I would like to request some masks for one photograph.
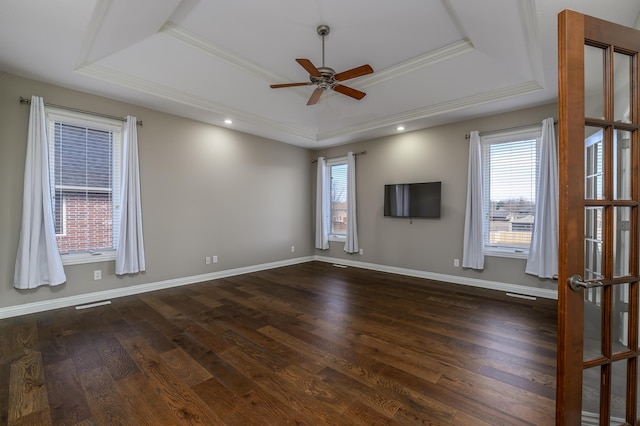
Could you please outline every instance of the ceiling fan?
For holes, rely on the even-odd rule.
[[[270,85],[271,88],[281,88],[310,85],[317,85],[306,105],[314,105],[319,101],[320,97],[324,91],[329,89],[348,96],[358,100],[362,99],[366,93],[341,84],[340,82],[372,73],[374,72],[371,66],[367,64],[345,71],[337,73],[331,68],[324,65],[324,40],[325,36],[329,34],[330,28],[326,25],[318,25],[317,32],[322,38],[322,66],[318,68],[309,60],[300,58],[295,60],[309,73],[310,82],[275,84]]]

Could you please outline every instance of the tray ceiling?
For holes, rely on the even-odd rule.
[[[403,125],[406,131],[555,101],[557,97],[557,13],[567,8],[629,26],[637,26],[640,4],[637,0],[606,2],[599,0],[404,0],[399,2],[318,0],[228,1],[184,0],[10,0],[0,3],[0,70],[222,126],[228,117],[234,129],[309,148],[319,148],[396,133],[396,126]],[[344,83],[368,94],[361,102],[337,93],[326,92],[316,106],[305,106],[314,86],[270,90],[269,84],[307,81],[308,75],[294,58],[308,58],[318,67],[322,65],[322,39],[316,32],[318,24],[328,24],[332,30],[325,40],[325,64],[338,72],[369,63],[376,72]]]

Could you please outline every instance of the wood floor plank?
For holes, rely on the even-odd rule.
[[[37,350],[36,346],[38,341],[38,334],[36,321],[34,315],[27,315],[27,316],[15,318],[12,319],[12,325],[8,328],[7,349],[5,359],[5,361],[12,361],[29,351]]]
[[[48,408],[49,404],[42,362],[42,358],[40,353],[26,348],[23,355],[11,363],[10,371],[8,415],[9,423],[16,422],[21,418]]]
[[[105,366],[115,381],[129,375],[137,373],[139,369],[138,367],[121,345],[119,341],[111,334],[98,334],[93,343],[98,354],[102,359]]]
[[[45,375],[48,397],[48,405],[50,408],[51,418],[54,424],[76,424],[85,420],[91,419],[92,415],[86,398],[85,391],[82,387],[81,383],[72,360],[70,358],[59,362],[45,365]]]
[[[94,343],[97,337],[95,331],[86,332],[82,331],[66,336],[65,337],[65,345],[70,357],[73,361],[79,375],[85,372],[104,367],[104,361],[97,351]]]
[[[29,426],[36,425],[41,426],[56,425],[52,421],[49,410],[47,409],[42,409],[42,410],[34,412],[13,421],[9,423],[9,426]]]
[[[290,405],[300,411],[305,418],[314,419],[320,424],[340,424],[341,417],[339,411],[335,411],[337,407],[329,406],[324,403],[316,401],[309,395],[292,387],[289,382],[281,378],[252,358],[236,348],[231,347],[221,354],[224,359],[247,377],[269,392],[273,396],[279,400],[281,404]]]
[[[239,403],[236,407],[238,411],[245,413],[245,420],[235,419],[233,424],[244,424],[269,426],[273,425],[273,419],[280,419],[279,423],[283,424],[298,425],[309,424],[307,417],[291,407],[286,407],[276,398],[269,392],[259,387],[257,387],[244,395],[238,397]]]
[[[451,423],[452,425],[463,426],[493,426],[493,423],[484,421],[467,413],[460,411],[458,411],[455,416]]]
[[[220,425],[224,424],[214,412],[185,384],[181,381],[152,349],[140,338],[133,338],[121,342],[152,384],[158,394],[180,420],[189,424],[210,425]]]
[[[391,426],[399,424],[398,422],[392,419],[382,416],[377,412],[358,400],[354,400],[343,414],[347,418],[354,424],[365,426]]]
[[[80,381],[85,391],[87,402],[92,413],[92,417],[97,424],[106,425],[128,425],[132,416],[126,401],[119,392],[115,383],[106,367],[102,366],[94,369],[79,372]]]
[[[220,352],[215,352],[204,343],[187,333],[183,334],[174,338],[177,345],[211,374],[215,379],[221,383],[235,395],[239,396],[247,393],[256,387],[256,384],[240,373],[235,368],[220,357]]]
[[[116,382],[116,386],[119,392],[128,405],[129,410],[132,414],[132,418],[130,424],[151,425],[158,425],[169,426],[182,424],[174,414],[159,396],[152,384],[142,372],[137,373],[124,377]]]
[[[438,403],[446,405],[455,411],[464,411],[485,421],[489,421],[496,426],[500,425],[507,426],[522,426],[535,424],[528,421],[527,417],[522,417],[501,410],[508,401],[501,401],[499,407],[486,403],[485,399],[491,393],[481,387],[463,390],[458,386],[447,386],[452,382],[442,380],[437,384],[433,384],[423,381],[417,381],[415,377],[398,371],[388,372],[384,370],[380,374],[388,374],[387,379],[396,383],[414,396],[420,398],[420,395],[427,395]]]
[[[531,392],[526,392],[514,386],[507,385],[487,377],[474,374],[469,374],[464,377],[464,380],[454,379],[444,376],[440,379],[439,384],[454,392],[464,395],[474,395],[474,403],[492,407],[516,418],[527,419],[532,425],[553,423],[555,413],[552,406],[548,405],[548,399],[539,396]],[[476,389],[484,389],[480,396]]]
[[[241,397],[235,394],[214,377],[192,387],[195,393],[227,424],[237,424],[239,425],[250,424],[251,414],[251,410],[246,408],[242,403]],[[242,395],[245,395],[256,388],[253,386]]]
[[[337,268],[323,262],[309,262],[114,299],[110,305],[78,311],[69,308],[0,320],[0,384],[0,424],[67,424],[84,425],[139,424],[162,425],[205,424],[230,426],[256,424],[407,425],[498,426],[549,425],[554,423],[557,302],[543,299],[533,301],[510,298],[499,292],[357,268]]]
[[[455,410],[446,408],[446,404],[442,404],[436,400],[426,399],[418,393],[413,392],[413,395],[394,380],[389,380],[373,371],[362,368],[360,363],[353,363],[325,350],[319,349],[308,343],[297,342],[295,338],[276,329],[265,327],[262,331],[294,347],[306,346],[306,350],[325,360],[329,366],[354,380],[374,389],[378,393],[386,396],[380,399],[386,403],[381,406],[371,406],[375,408],[399,410],[402,405],[396,406],[395,401],[405,401],[407,406],[419,406],[418,400],[432,411],[427,413],[420,409],[404,409],[403,414],[410,412],[413,419],[420,418],[426,419],[439,417],[450,418]]]
[[[161,353],[160,356],[164,361],[185,384],[192,387],[213,377],[206,369],[201,366],[181,349],[180,347]]]
[[[0,383],[3,385],[0,385],[0,424],[4,425],[8,423],[9,397],[10,393],[10,386],[6,384],[10,384],[10,365],[9,361],[4,363],[0,363]]]
[[[11,326],[13,319],[5,319],[0,322],[0,364],[6,364],[12,361],[13,354],[12,353],[12,345],[10,341]]]

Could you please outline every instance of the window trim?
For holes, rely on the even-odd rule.
[[[480,136],[480,140],[482,156],[484,159],[484,151],[487,146],[495,144],[522,141],[532,139],[536,139],[536,159],[535,170],[536,178],[535,197],[537,198],[539,175],[540,147],[542,132],[542,124],[534,125],[512,129],[488,133]],[[483,211],[483,223],[485,238],[484,236],[483,247],[484,255],[494,257],[498,257],[520,259],[528,259],[529,252],[529,248],[516,248],[501,246],[490,246],[486,244],[489,238],[489,211]],[[483,200],[483,209],[490,201]],[[485,183],[483,180],[483,193],[486,194],[485,187]],[[483,173],[486,166],[487,165],[483,164]]]
[[[57,121],[67,124],[93,128],[112,132],[118,136],[113,138],[114,147],[113,152],[113,172],[112,179],[114,204],[113,208],[112,225],[117,219],[117,212],[119,208],[119,201],[115,198],[120,196],[123,168],[122,162],[123,150],[124,122],[114,119],[49,106],[45,106],[45,117],[49,142],[49,155],[51,159],[55,150],[51,132],[51,123]],[[63,266],[102,262],[115,260],[117,241],[116,239],[114,248],[94,251],[66,253],[60,253]],[[53,177],[55,172],[49,161],[52,186],[55,181]],[[66,235],[66,219],[63,215],[63,229]],[[117,228],[113,225],[114,239]]]
[[[344,156],[327,159],[325,165],[327,169],[327,181],[326,190],[327,200],[329,200],[329,216],[328,221],[329,231],[328,238],[330,242],[339,242],[346,243],[346,235],[336,234],[331,233],[333,216],[332,218],[331,199],[331,183],[330,181],[331,175],[330,171],[332,166],[343,165],[343,164],[347,166],[347,174],[348,170],[347,155]]]

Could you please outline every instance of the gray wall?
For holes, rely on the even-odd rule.
[[[556,283],[524,274],[526,260],[486,256],[484,271],[468,270],[453,266],[454,259],[462,259],[462,247],[466,196],[469,141],[464,136],[474,130],[484,132],[537,123],[548,117],[557,117],[557,104],[552,104],[403,134],[316,151],[315,156],[335,157],[344,155],[347,151],[360,152],[366,150],[366,155],[356,156],[358,229],[360,247],[364,250],[364,255],[344,253],[344,243],[331,241],[329,251],[315,250],[317,255],[443,274],[549,289],[557,289]],[[442,181],[441,219],[414,219],[412,224],[409,219],[383,217],[383,184],[429,181]],[[315,170],[310,175],[315,192]]]
[[[0,308],[134,285],[188,277],[207,273],[312,255],[310,185],[310,151],[278,142],[83,93],[0,73],[0,231]],[[142,200],[147,272],[133,277],[115,277],[113,261],[65,267],[67,283],[57,287],[41,287],[35,290],[17,291],[12,286],[22,207],[22,192],[29,110],[28,106],[19,104],[19,97],[41,96],[48,102],[117,116],[134,115],[145,124],[138,129]],[[214,255],[219,256],[219,263],[205,266],[204,257]],[[93,272],[102,269],[103,280],[93,281]],[[297,248],[295,254],[290,251],[292,244]]]
[[[146,283],[196,276],[201,274],[313,255],[317,255],[443,274],[543,288],[556,289],[555,283],[524,274],[525,260],[487,257],[485,271],[473,271],[453,267],[453,258],[461,259],[467,177],[468,141],[464,136],[472,130],[488,131],[535,123],[558,113],[554,104],[316,151],[311,151],[270,140],[51,85],[0,72],[0,268],[0,308]],[[33,94],[43,96],[46,102],[70,106],[117,116],[134,115],[145,123],[139,130],[139,147],[147,272],[133,277],[115,277],[113,261],[64,267],[69,281],[62,286],[19,292],[11,287],[20,225],[24,164],[29,107],[18,103],[19,96],[29,97]],[[344,155],[349,150],[357,152],[366,150],[368,154],[357,157],[358,198],[357,202],[360,243],[365,255],[349,255],[343,252],[343,244],[332,242],[329,251],[313,250],[315,168],[309,160],[320,155],[331,157]],[[423,219],[409,220],[382,217],[383,184],[442,180],[442,218],[433,220]],[[219,264],[205,265],[204,256],[219,255]],[[92,272],[102,269],[103,280],[94,281]]]

